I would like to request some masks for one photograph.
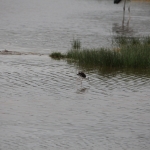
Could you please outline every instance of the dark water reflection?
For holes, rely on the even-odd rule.
[[[114,23],[112,26],[112,32],[120,36],[134,36],[135,33],[134,28],[130,27],[129,24],[127,24],[123,25],[118,23]]]
[[[147,14],[148,16],[146,16],[146,12],[144,10],[145,8],[149,9],[150,5],[150,3],[149,2],[145,3],[139,2],[129,2],[126,4],[125,19],[125,23],[121,22],[123,19],[123,11],[122,14],[122,20],[120,17],[120,22],[118,22],[118,21],[112,24],[112,32],[118,34],[116,35],[127,36],[136,36],[138,35],[143,36],[149,29],[148,27],[146,30],[146,27],[149,23],[150,22],[149,17],[147,17],[150,15],[150,11],[148,10],[147,9]],[[128,12],[128,8],[130,5],[130,13]],[[141,32],[141,34],[136,34],[139,32]],[[120,14],[121,14],[121,12],[117,12]],[[123,7],[123,3],[122,1],[122,5]],[[140,8],[138,7],[140,4]],[[146,34],[147,35],[150,33]]]

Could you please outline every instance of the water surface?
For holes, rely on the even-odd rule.
[[[105,70],[101,69],[97,70],[93,70],[77,67],[73,64],[62,61],[53,60],[46,55],[38,56],[34,55],[4,56],[0,55],[0,150],[50,150],[67,150],[80,150],[84,149],[89,150],[97,150],[101,149],[112,150],[148,150],[150,146],[150,75],[148,70],[146,71]],[[82,46],[89,47],[110,46],[110,37],[117,34],[126,34],[131,36],[148,35],[150,31],[149,25],[150,21],[150,3],[145,3],[133,2],[131,5],[131,18],[129,26],[122,27],[122,4],[114,6],[113,1],[107,0],[103,1],[99,0],[63,0],[59,1],[53,0],[25,0],[0,0],[0,50],[12,50],[22,52],[49,53],[53,51],[57,51],[66,52],[71,46],[70,41],[74,38],[78,38],[82,41]],[[78,70],[83,70],[91,80],[82,81],[82,87],[76,74]]]
[[[10,0],[1,0],[0,5],[0,49],[4,49],[22,51],[26,51],[50,53],[53,51],[61,51],[66,52],[71,46],[70,41],[77,38],[80,39],[83,47],[94,47],[111,46],[111,38],[113,35],[120,34],[132,36],[145,36],[150,34],[150,26],[149,28],[150,20],[150,3],[134,2],[131,3],[131,18],[129,26],[126,25],[128,18],[128,14],[126,10],[126,15],[125,26],[126,27],[122,28],[122,15],[123,3],[116,5],[110,0],[91,0],[63,0],[59,1],[51,0],[43,0],[45,1],[37,0],[25,0],[14,0],[13,2]]]
[[[100,149],[122,150],[126,149],[139,150],[146,150],[150,148],[150,81],[150,74],[142,73],[119,71],[86,71],[87,76],[90,78],[90,81],[83,81],[82,88],[75,73],[78,69],[73,66],[75,65],[68,64],[64,61],[58,61],[52,60],[47,56],[0,56],[0,107],[0,149],[5,150],[14,149],[36,149],[40,150],[44,149],[50,150],[66,149],[73,150],[77,149],[96,150]]]

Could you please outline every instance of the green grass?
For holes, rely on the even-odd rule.
[[[61,59],[66,57],[66,55],[64,55],[59,52],[54,52],[49,55],[49,56],[54,59]]]
[[[74,39],[71,43],[72,49],[76,49],[77,50],[81,48],[81,43],[79,39]]]
[[[81,64],[93,65],[106,66],[111,65],[112,67],[113,63],[115,63],[116,59],[118,59],[118,57],[116,57],[120,54],[116,52],[113,52],[107,49],[102,48],[100,49],[85,49],[76,51],[72,50],[68,51],[67,56],[67,58],[73,59],[78,61]],[[111,62],[112,60],[113,62]],[[111,59],[112,58],[114,59]]]
[[[131,45],[129,46],[137,45],[146,44],[150,44],[150,36],[144,37],[131,37],[119,36],[115,36],[117,37],[113,37],[112,40],[113,45],[120,46]]]
[[[90,49],[73,49],[69,50],[66,54],[62,55],[60,52],[59,56],[60,55],[64,56],[60,58],[68,58],[74,60],[80,65],[87,65],[95,67],[97,66],[100,67],[109,67],[114,68],[112,67],[125,68],[150,68],[150,37],[136,38],[116,37],[118,38],[114,38],[116,43],[116,47],[118,47],[119,48],[111,49],[106,48]]]

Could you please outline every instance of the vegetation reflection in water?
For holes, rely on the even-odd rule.
[[[112,47],[114,48],[94,48],[90,49],[86,48],[82,48],[78,49],[81,45],[78,46],[76,41],[73,42],[76,42],[72,47],[66,54],[62,54],[58,52],[53,53],[49,56],[55,59],[67,58],[67,60],[76,62],[79,65],[95,67],[100,67],[119,68],[150,68],[150,37],[141,37],[143,38],[135,37],[118,37],[118,36],[113,38],[112,43]],[[76,45],[76,47],[73,46]]]

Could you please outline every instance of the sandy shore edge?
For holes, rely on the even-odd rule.
[[[38,56],[45,55],[41,53],[27,52],[22,52],[12,51],[6,50],[2,50],[1,52],[0,50],[0,55],[40,55]]]

